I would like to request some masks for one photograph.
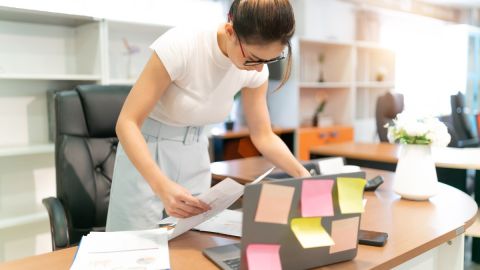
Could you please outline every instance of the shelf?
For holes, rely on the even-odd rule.
[[[394,82],[383,82],[371,81],[368,81],[364,82],[357,82],[356,85],[359,88],[374,88],[381,89],[390,88],[394,88],[395,85]]]
[[[39,144],[35,145],[14,146],[8,147],[0,147],[0,157],[6,157],[15,156],[26,155],[41,154],[45,154],[54,153],[54,144]]]
[[[354,45],[354,42],[352,41],[344,41],[330,40],[326,40],[310,38],[300,38],[299,41],[301,44],[320,45],[329,45],[344,46],[348,46],[350,47]]]
[[[325,82],[321,83],[317,82],[301,82],[299,86],[300,86],[300,88],[320,89],[337,88],[349,88],[353,85],[352,84],[351,82]]]
[[[136,80],[134,79],[110,79],[109,82],[110,85],[131,85],[135,84]]]
[[[376,49],[389,51],[393,51],[393,49],[386,47],[380,44],[375,42],[365,41],[355,41],[354,43],[358,48],[371,49]]]
[[[98,75],[68,74],[25,74],[5,73],[0,75],[0,79],[15,80],[46,80],[67,81],[98,81],[102,78]]]
[[[75,15],[55,13],[53,12],[40,11],[8,7],[0,7],[0,20],[5,21],[9,21],[25,23],[45,24],[54,25],[74,27],[93,22],[99,20],[92,17]]]
[[[0,229],[4,229],[13,227],[18,226],[34,223],[36,222],[48,220],[48,214],[45,210],[41,212],[35,213],[14,217],[2,217],[0,220]]]

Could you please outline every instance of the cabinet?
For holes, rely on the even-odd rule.
[[[299,140],[298,149],[298,158],[301,160],[310,160],[310,149],[315,146],[323,145],[333,143],[338,143],[345,142],[353,140],[353,128],[350,126],[337,126],[318,128],[313,127],[309,128],[301,128],[297,131]]]
[[[211,133],[210,145],[212,148],[212,161],[218,161],[236,159],[262,155],[255,147],[250,139],[248,128],[244,127],[236,127],[232,130],[228,131],[221,127],[217,126],[210,131]],[[292,153],[296,152],[294,146],[295,130],[294,128],[277,128],[273,127],[273,132],[279,136],[284,142]]]
[[[0,7],[0,211],[0,261],[10,260],[25,256],[51,251],[48,215],[41,202],[43,198],[55,195],[55,179],[54,146],[49,137],[49,122],[47,110],[47,91],[70,89],[79,84],[132,84],[151,55],[148,46],[171,26],[116,21],[83,16],[71,15],[4,7]],[[135,50],[128,55],[127,44]]]

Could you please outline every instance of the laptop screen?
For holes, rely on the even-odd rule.
[[[358,236],[361,214],[363,210],[363,192],[366,181],[364,172],[316,176],[309,178],[278,180],[262,184],[246,186],[243,201],[243,217],[241,251],[241,259],[242,269],[263,269],[267,266],[271,269],[306,269],[353,259],[357,254]]]

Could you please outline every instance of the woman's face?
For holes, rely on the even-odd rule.
[[[282,55],[283,50],[285,49],[285,45],[278,41],[260,45],[252,44],[248,44],[240,40],[233,29],[233,27],[229,27],[231,28],[227,28],[227,36],[228,34],[229,45],[227,45],[228,55],[233,64],[238,68],[244,70],[255,70],[261,72],[265,64],[261,63],[253,65],[245,65],[247,62],[266,61],[274,59]]]

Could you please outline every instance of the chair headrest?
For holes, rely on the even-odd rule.
[[[378,105],[379,105],[382,111],[383,116],[391,119],[395,118],[397,114],[403,111],[404,107],[404,98],[402,94],[393,94],[389,92],[384,95],[379,97],[378,101]]]
[[[132,86],[126,85],[119,86],[91,85],[77,86],[75,90],[65,91],[61,91],[56,94],[56,120],[59,133],[80,136],[86,136],[100,138],[116,137],[115,127],[120,111],[127,96]]]

